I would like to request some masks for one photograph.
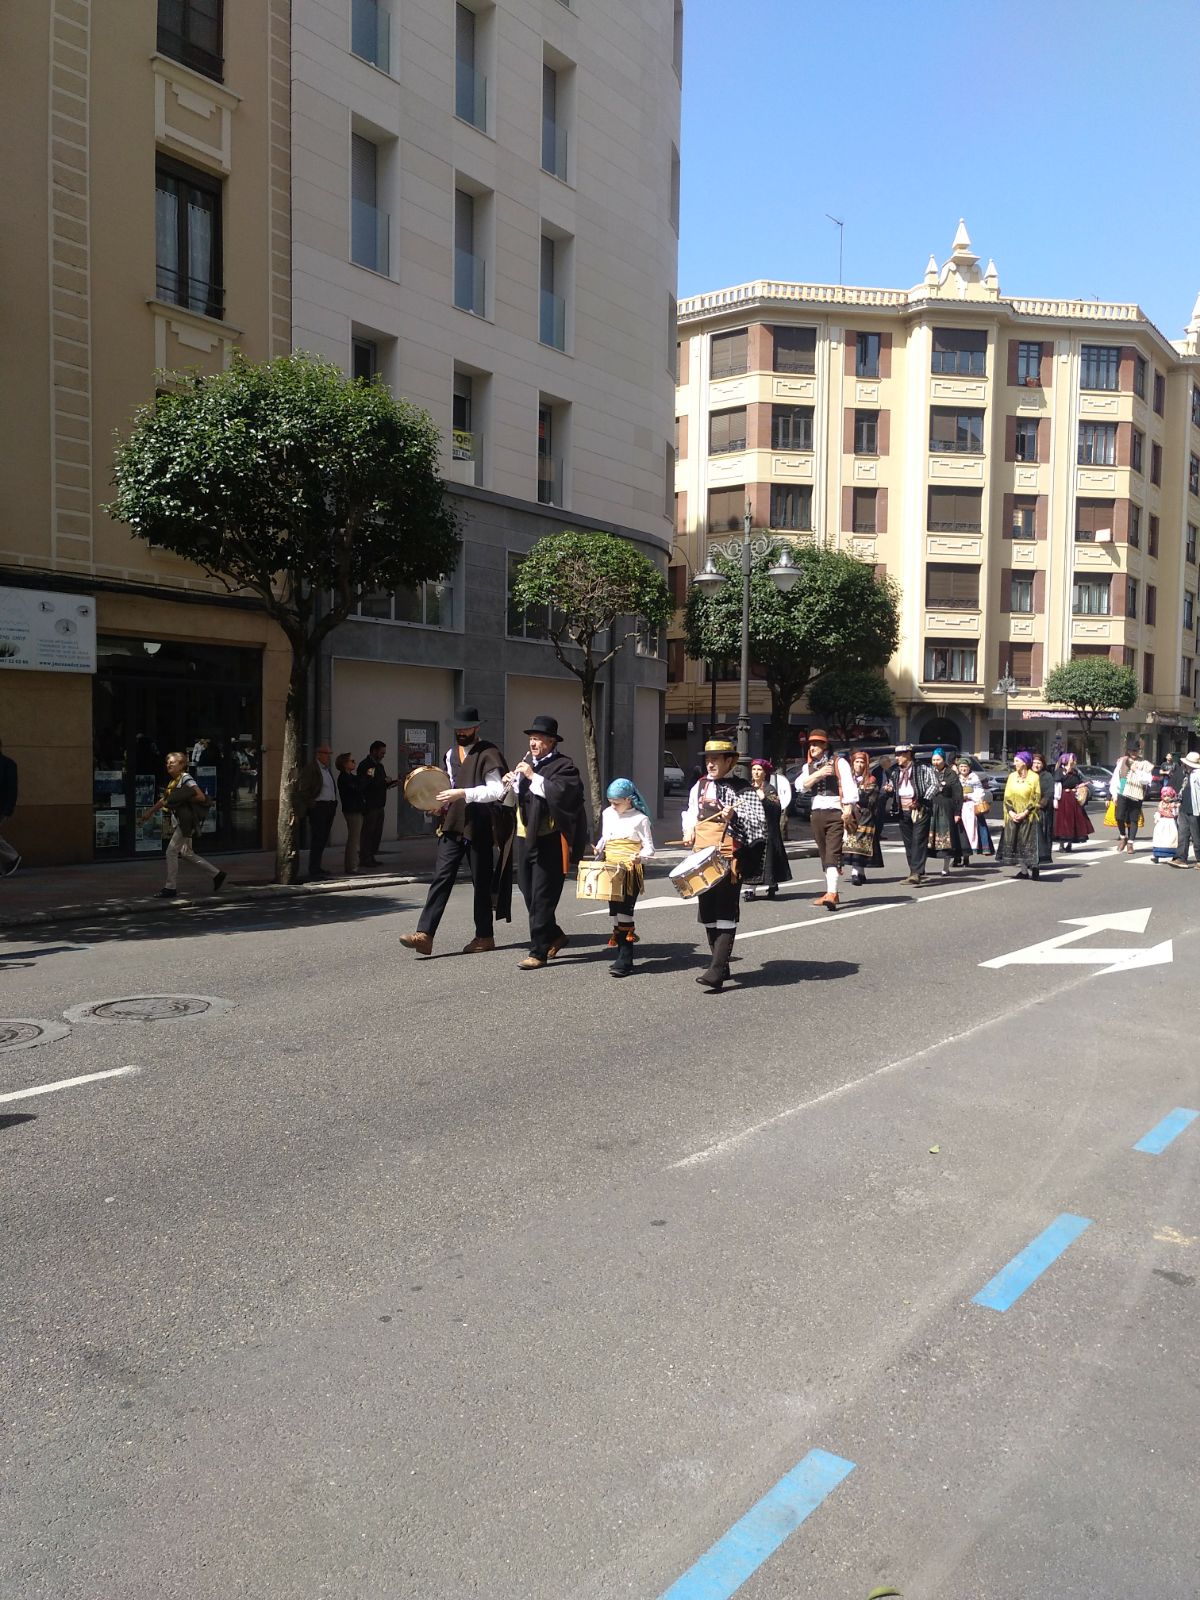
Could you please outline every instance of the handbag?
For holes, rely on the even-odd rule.
[[[987,816],[990,811],[990,801],[985,797],[974,802],[974,811],[977,816]]]
[[[1110,798],[1106,808],[1103,820],[1103,825],[1107,827],[1116,827],[1115,799]]]

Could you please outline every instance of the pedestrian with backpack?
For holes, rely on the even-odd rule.
[[[177,751],[169,753],[166,759],[168,782],[161,798],[144,812],[139,820],[144,822],[157,812],[165,812],[171,817],[172,829],[166,853],[166,882],[158,898],[176,898],[180,856],[185,857],[193,866],[211,875],[213,893],[219,891],[227,875],[195,852],[194,839],[201,831],[210,800],[188,771],[186,754]]]

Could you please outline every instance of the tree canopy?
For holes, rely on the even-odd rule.
[[[1138,698],[1138,682],[1132,669],[1115,663],[1106,656],[1085,656],[1063,662],[1046,675],[1043,691],[1047,704],[1069,707],[1079,719],[1083,727],[1085,743],[1090,754],[1092,724],[1097,714],[1103,711],[1131,709]]]
[[[598,671],[640,632],[660,630],[674,613],[668,586],[659,568],[628,539],[607,533],[567,531],[541,538],[521,561],[512,592],[512,602],[526,612],[548,610],[546,629],[559,661],[580,680],[585,749],[594,821],[598,821],[601,806],[599,768],[594,725],[594,690]]]
[[[812,683],[808,691],[808,704],[814,715],[822,720],[831,733],[843,740],[850,738],[856,726],[870,720],[880,720],[891,716],[894,709],[894,700],[886,678],[877,670],[853,667],[836,667]]]
[[[750,651],[753,662],[765,677],[771,695],[771,741],[775,758],[784,756],[791,708],[815,681],[837,667],[883,668],[892,656],[899,638],[899,596],[892,580],[876,575],[873,567],[845,553],[816,545],[793,547],[792,555],[802,577],[787,596],[779,592],[767,573],[778,557],[778,546],[755,557],[751,574]],[[685,612],[686,650],[696,660],[732,660],[740,656],[742,580],[737,560],[714,553],[714,563],[728,580],[715,595],[705,595],[692,585]]]

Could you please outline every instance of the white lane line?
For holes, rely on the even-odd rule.
[[[119,1076],[139,1074],[142,1069],[134,1064],[129,1066],[92,1073],[16,1091],[0,1094],[0,1103],[6,1103],[51,1093],[95,1081]]]

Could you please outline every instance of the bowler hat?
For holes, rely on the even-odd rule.
[[[522,731],[527,735],[538,735],[560,740],[561,736],[559,732],[557,719],[551,716],[540,715],[533,718],[530,726]]]

